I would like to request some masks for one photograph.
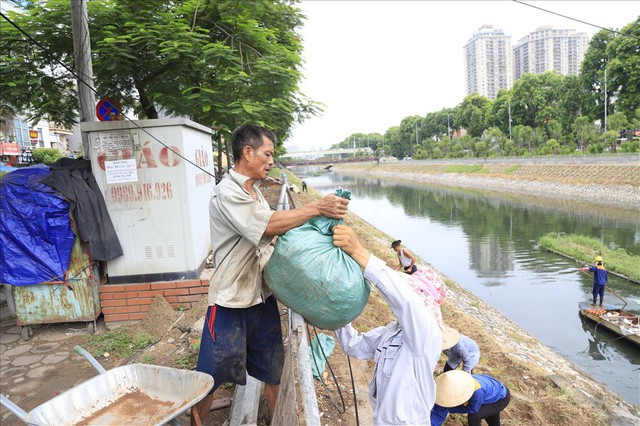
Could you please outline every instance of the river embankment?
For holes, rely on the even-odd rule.
[[[400,161],[388,163],[343,163],[335,165],[334,170],[339,171],[450,187],[474,189],[580,202],[595,205],[638,210],[640,206],[640,156],[635,155],[620,157],[605,157],[595,158],[585,157],[571,158],[564,161],[560,158],[509,159],[489,161],[479,159],[475,161]]]
[[[632,425],[639,423],[638,408],[625,402],[605,386],[595,380],[568,360],[537,340],[494,308],[443,275],[450,289],[449,295],[442,307],[445,322],[460,330],[478,342],[482,353],[481,361],[475,372],[493,375],[504,381],[513,392],[513,401],[503,415],[503,424],[536,424],[581,425],[586,419],[592,424]],[[391,238],[351,212],[346,224],[352,225],[363,243],[371,252],[393,266],[397,261],[388,248]],[[377,293],[373,292],[369,304],[363,313],[354,323],[361,332],[385,324],[395,319]],[[360,365],[359,371],[368,380],[373,372],[371,365]],[[319,196],[312,188],[310,195],[298,194],[303,205],[307,197]],[[466,424],[462,417],[448,420],[449,424]],[[373,165],[358,165],[354,168],[371,169]],[[348,168],[351,172],[351,165],[341,165],[339,169]],[[397,170],[384,170],[389,173],[397,173]],[[411,173],[407,178],[416,177]],[[361,173],[372,173],[366,170]]]

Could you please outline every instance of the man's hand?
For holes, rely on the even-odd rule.
[[[350,200],[337,196],[333,194],[330,194],[317,201],[317,207],[320,214],[329,218],[336,219],[343,219],[346,217],[348,206]]]
[[[366,268],[370,255],[369,251],[362,246],[357,238],[353,229],[345,225],[337,225],[332,228],[333,236],[333,242],[335,246],[339,247],[354,259],[362,268]]]

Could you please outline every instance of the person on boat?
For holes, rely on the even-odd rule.
[[[345,353],[358,359],[373,359],[375,364],[373,376],[369,385],[369,395],[374,414],[374,425],[429,424],[430,412],[436,400],[436,387],[433,374],[440,356],[442,339],[441,330],[443,326],[440,306],[446,294],[446,287],[442,281],[430,280],[420,274],[408,275],[395,271],[373,255],[361,245],[352,229],[345,225],[338,225],[333,228],[334,245],[341,248],[363,268],[365,277],[378,289],[398,320],[360,334],[350,323],[336,331],[336,337]]]
[[[436,402],[431,412],[431,426],[439,426],[443,424],[449,413],[467,413],[468,426],[480,426],[483,419],[491,426],[500,426],[500,412],[506,408],[510,401],[510,391],[505,385],[495,378],[487,375],[479,374],[472,375],[464,371],[458,370],[453,370],[444,373],[435,379],[437,388],[436,395]]]
[[[480,355],[480,350],[478,344],[470,338],[462,334],[457,330],[446,325],[443,331],[443,339],[442,346],[443,352],[447,357],[444,367],[444,372],[455,370],[462,363],[462,370],[472,374],[474,367],[479,363]]]
[[[596,306],[597,296],[599,296],[599,306],[603,306],[603,300],[605,288],[608,281],[608,276],[607,271],[603,265],[603,260],[601,256],[597,256],[595,259],[595,265],[592,266],[588,265],[582,268],[579,268],[580,271],[588,271],[594,273],[593,290],[592,289],[593,297],[593,305]]]
[[[398,268],[408,274],[412,274],[417,271],[416,260],[415,256],[407,249],[401,246],[401,240],[396,240],[392,242],[391,247],[396,253],[398,257],[399,262],[399,266]]]

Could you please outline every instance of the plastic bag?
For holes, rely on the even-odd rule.
[[[279,237],[274,251],[263,273],[264,279],[277,299],[304,317],[308,323],[323,329],[334,330],[345,325],[357,317],[363,310],[368,300],[370,288],[364,277],[361,266],[341,249],[333,245],[332,227],[344,222],[321,216],[313,219]],[[350,191],[338,190],[335,195],[350,198]]]

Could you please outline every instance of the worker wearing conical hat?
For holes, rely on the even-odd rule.
[[[592,292],[593,296],[593,305],[596,306],[597,296],[599,296],[599,306],[603,306],[603,300],[604,292],[606,285],[608,281],[608,275],[606,270],[603,264],[603,260],[601,256],[597,256],[595,259],[595,265],[591,266],[587,265],[585,267],[578,269],[581,271],[588,271],[594,274],[593,288]]]
[[[500,426],[500,412],[506,408],[510,401],[510,393],[508,388],[497,379],[487,375],[480,374],[472,375],[464,371],[453,370],[442,374],[435,379],[436,385],[436,402],[431,412],[431,426],[439,426],[443,424],[449,413],[467,413],[469,426],[480,426],[482,419],[486,421],[489,426]]]
[[[444,366],[444,372],[456,369],[462,363],[462,370],[471,373],[475,367],[479,362],[480,356],[480,349],[477,343],[470,338],[462,334],[457,330],[449,326],[445,326],[442,333],[443,337],[442,345],[443,353],[447,356],[447,360]]]

